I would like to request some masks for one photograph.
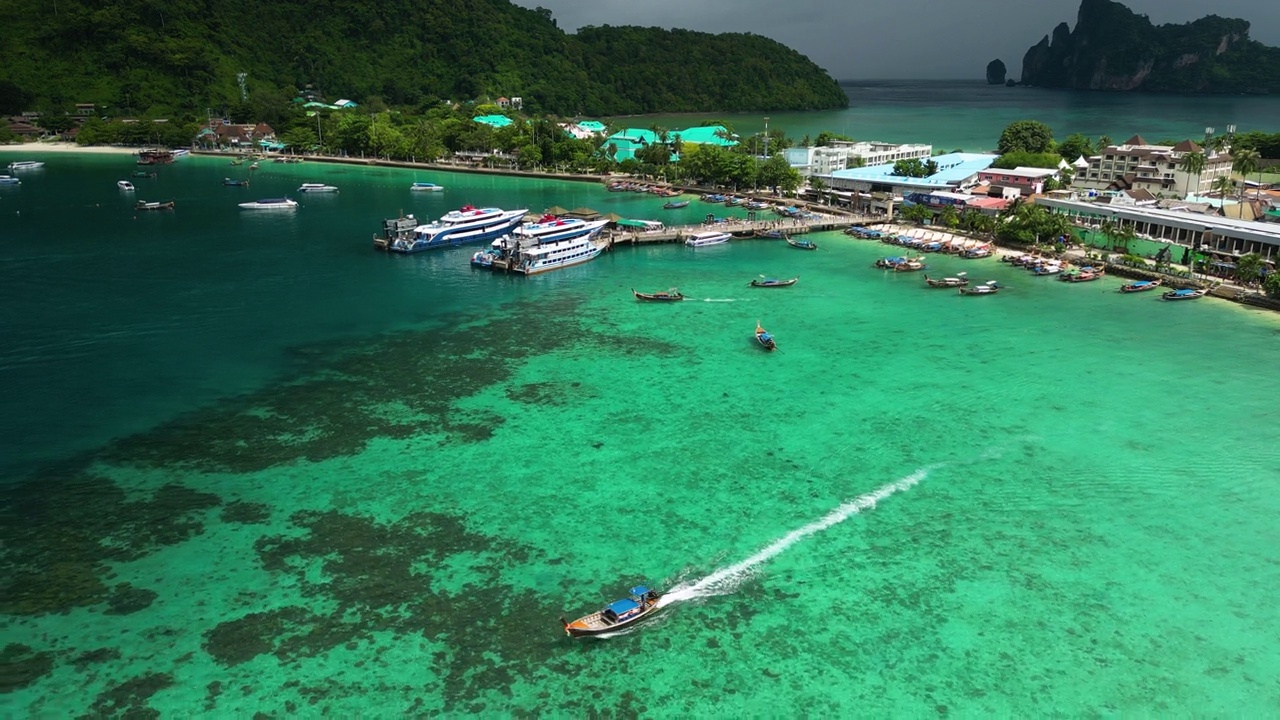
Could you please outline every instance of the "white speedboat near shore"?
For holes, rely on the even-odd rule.
[[[19,178],[8,175],[0,175],[0,185],[18,185],[22,183]]]
[[[727,243],[732,237],[730,233],[715,231],[705,231],[692,234],[685,239],[685,245],[689,247],[703,247]]]
[[[118,188],[123,191],[127,192],[131,192],[135,190],[135,186],[129,181],[125,180],[121,180],[117,182]]]
[[[17,161],[9,163],[8,168],[11,171],[17,171],[39,169],[44,167],[45,163],[41,161]]]
[[[298,207],[298,203],[290,198],[271,198],[242,203],[239,203],[239,207],[243,209],[254,210],[293,210]]]
[[[338,192],[338,187],[321,183],[304,183],[298,188],[298,192],[323,193],[334,193]]]
[[[428,182],[415,182],[410,187],[411,191],[420,192],[439,192],[444,190],[443,186]]]

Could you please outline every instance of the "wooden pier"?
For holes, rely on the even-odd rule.
[[[679,243],[695,232],[713,231],[730,233],[737,239],[767,239],[757,238],[756,233],[778,231],[788,235],[841,230],[852,225],[881,221],[882,218],[824,215],[817,218],[790,218],[782,217],[765,219],[747,220],[667,227],[656,231],[633,231],[611,230],[601,237],[610,245],[629,244]]]

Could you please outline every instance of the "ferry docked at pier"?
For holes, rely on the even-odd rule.
[[[589,221],[573,218],[559,218],[545,216],[538,221],[522,225],[507,236],[494,241],[489,250],[477,252],[472,259],[472,266],[520,273],[530,275],[588,262],[598,256],[604,247],[594,242],[608,220]]]
[[[521,222],[528,209],[522,209],[509,211],[491,207],[479,209],[469,205],[447,213],[435,222],[414,228],[412,236],[393,240],[387,249],[395,252],[410,253],[444,247],[452,247],[464,244],[492,240],[510,232]]]

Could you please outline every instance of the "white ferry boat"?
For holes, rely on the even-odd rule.
[[[519,224],[527,212],[527,208],[509,211],[494,207],[478,209],[469,205],[445,214],[436,222],[416,227],[411,237],[394,240],[388,249],[396,252],[411,253],[431,249],[492,240],[510,232]]]
[[[8,168],[11,171],[17,171],[37,169],[44,167],[45,163],[41,161],[17,161],[9,163]]]
[[[728,242],[732,237],[729,233],[716,231],[705,231],[692,234],[685,239],[685,245],[689,247],[702,247],[721,244]]]
[[[271,198],[242,203],[239,203],[239,207],[243,209],[256,210],[293,210],[298,207],[298,203],[290,198]]]
[[[545,216],[537,222],[525,224],[515,230],[508,236],[495,240],[489,250],[476,253],[471,260],[473,266],[504,270],[530,275],[588,262],[598,256],[604,247],[594,242],[608,221],[587,221],[579,219],[559,219],[549,216]]]
[[[325,193],[331,193],[338,192],[338,187],[321,183],[304,183],[298,188],[298,192]]]
[[[443,186],[428,182],[415,182],[410,187],[411,191],[420,192],[439,192],[444,190]]]

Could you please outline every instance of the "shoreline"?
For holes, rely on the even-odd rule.
[[[59,141],[55,142],[42,142],[11,144],[0,144],[0,153],[20,154],[25,153],[75,153],[113,155],[136,155],[139,148],[128,146],[104,146],[100,145],[82,146],[72,142]]]

